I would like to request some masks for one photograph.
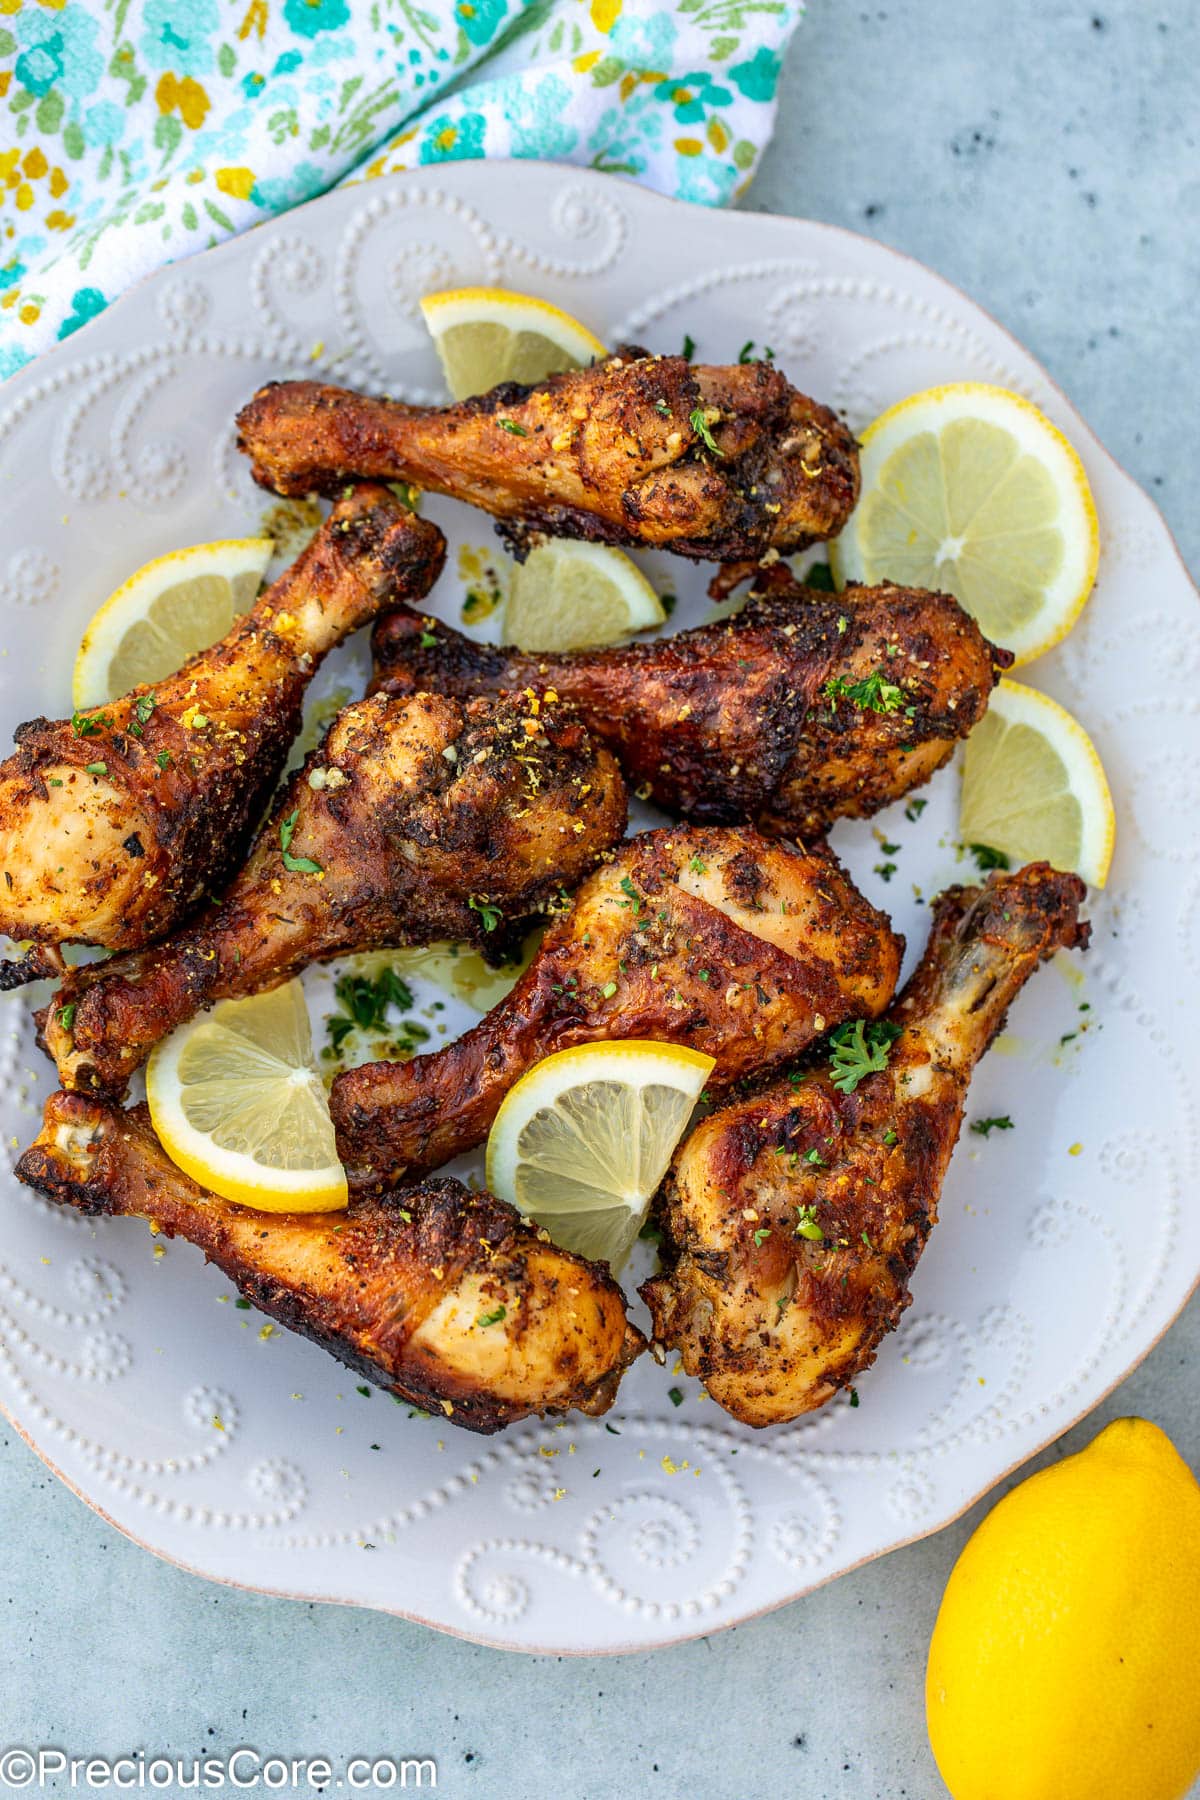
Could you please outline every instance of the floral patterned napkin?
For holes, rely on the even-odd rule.
[[[448,160],[489,156],[557,159],[634,176],[661,192],[704,203],[725,203],[746,184],[770,135],[781,55],[804,7],[799,0],[453,0],[0,0],[0,105],[7,109],[0,170],[5,242],[0,267],[0,377],[92,318],[132,282],[161,264],[202,249],[336,185]]]

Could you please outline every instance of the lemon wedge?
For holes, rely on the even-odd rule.
[[[872,424],[862,438],[862,495],[845,531],[829,553],[836,583],[891,581],[953,593],[994,643],[1012,650],[1019,665],[1045,652],[1072,628],[1093,586],[1099,554],[1098,524],[1092,495],[1080,458],[1060,431],[1030,402],[1007,390],[981,383],[961,383],[930,389],[896,404]]]
[[[1066,710],[1043,693],[1005,678],[997,685],[987,713],[965,743],[959,827],[962,842],[1001,851],[1015,865],[1043,859],[1062,871],[1074,871],[1095,887],[1105,885],[1115,840],[1115,815],[1109,786],[1100,758],[1086,732]]]
[[[559,653],[613,645],[635,632],[663,625],[667,616],[657,593],[638,567],[621,551],[601,545],[552,539],[535,546],[524,562],[513,567],[505,616],[505,638],[524,652]]]
[[[282,1212],[331,1211],[347,1205],[346,1174],[338,1159],[325,1090],[315,1066],[308,1014],[300,982],[292,981],[266,993],[224,1002],[179,1028],[155,1048],[147,1067],[147,1098],[154,1127],[170,1158],[198,1183],[226,1199],[258,1210]]]
[[[507,1095],[492,1126],[486,1153],[487,1186],[537,1220],[560,1246],[619,1268],[638,1234],[653,1196],[715,1064],[712,1058],[690,1049],[658,1042],[631,1040],[573,1047],[546,1058],[528,1071]]]
[[[95,707],[174,673],[188,658],[218,641],[231,629],[235,614],[248,608],[255,599],[275,546],[269,537],[219,541],[170,552],[142,566],[105,601],[90,621],[76,658],[73,677],[73,701],[76,708]]]
[[[453,399],[461,400],[486,391],[502,381],[534,384],[552,373],[584,367],[608,354],[604,345],[585,326],[560,309],[538,298],[497,288],[475,287],[429,294],[419,304],[432,337]]]

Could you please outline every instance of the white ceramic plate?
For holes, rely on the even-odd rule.
[[[1104,540],[1098,587],[1080,625],[1061,649],[1019,674],[1065,701],[1094,736],[1114,786],[1120,823],[1111,887],[1095,905],[1093,950],[1040,972],[977,1077],[969,1114],[1011,1113],[1014,1131],[960,1143],[906,1318],[859,1385],[860,1401],[760,1435],[734,1425],[689,1380],[641,1359],[608,1420],[521,1426],[491,1441],[414,1417],[305,1343],[234,1307],[229,1285],[182,1243],[157,1250],[140,1223],[83,1220],[4,1182],[0,1400],[19,1431],[88,1502],[144,1545],[207,1576],[256,1588],[384,1608],[498,1645],[588,1653],[660,1644],[732,1624],[943,1523],[1100,1399],[1148,1349],[1187,1298],[1200,1264],[1200,1216],[1194,1206],[1198,1077],[1193,1045],[1200,955],[1200,795],[1196,741],[1200,610],[1160,514],[1110,459],[1038,365],[979,309],[930,272],[873,242],[801,220],[688,210],[615,180],[524,163],[459,165],[342,191],[155,277],[7,385],[0,399],[0,701],[3,726],[69,709],[69,671],[82,628],[98,601],[144,558],[180,545],[255,530],[267,507],[234,447],[233,413],[264,378],[314,374],[423,401],[443,396],[415,301],[431,288],[494,282],[536,292],[576,313],[606,339],[675,350],[689,332],[703,360],[732,360],[748,337],[770,346],[798,386],[844,409],[857,428],[909,391],[961,377],[1001,382],[1032,397],[1077,444],[1095,489]],[[869,826],[838,826],[832,837],[870,897],[892,909],[914,952],[925,934],[925,897],[955,877],[956,775],[936,780],[918,827],[895,808],[875,823],[899,849],[888,886],[872,871],[884,858]],[[0,1000],[3,1136],[12,1154],[31,1137],[49,1081],[30,1029],[31,994]],[[450,502],[429,502],[453,545],[432,609],[459,622],[458,546],[481,546],[503,563],[488,520]],[[704,570],[652,556],[644,565],[680,598],[673,625],[708,616]],[[351,697],[366,665],[360,644],[321,680]],[[459,1000],[427,1020],[458,1030],[476,1015]]]

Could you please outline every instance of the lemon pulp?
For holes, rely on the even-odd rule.
[[[863,435],[862,496],[846,530],[830,554],[838,583],[884,581],[950,592],[975,616],[986,636],[1024,662],[1044,652],[1071,627],[1092,588],[1098,559],[1098,528],[1090,489],[1080,460],[1066,438],[1022,396],[985,384],[961,383],[912,396],[886,412]]]
[[[142,566],[105,601],[90,621],[77,654],[73,678],[73,702],[80,709],[116,699],[141,685],[152,685],[177,671],[189,658],[220,640],[231,629],[235,615],[252,605],[275,546],[268,538],[217,541],[169,553]]]
[[[987,712],[968,740],[964,752],[959,828],[961,840],[1003,852],[1014,865],[1043,860],[1060,869],[1078,873],[1093,886],[1105,885],[1115,840],[1115,815],[1105,771],[1090,739],[1077,721],[1051,698],[1030,687],[1005,679],[998,684]]]
[[[635,632],[663,624],[667,615],[651,584],[626,554],[608,546],[551,540],[534,547],[524,563],[513,568],[505,621],[505,637],[524,652],[560,653],[615,644]]]
[[[508,1094],[493,1125],[487,1148],[488,1187],[543,1225],[560,1246],[619,1266],[627,1255],[715,1062],[711,1058],[679,1046],[641,1040],[573,1047],[537,1063]]]
[[[263,1210],[330,1210],[347,1204],[347,1182],[338,1157],[325,1091],[315,1065],[307,1010],[300,982],[292,981],[266,993],[226,1002],[182,1026],[156,1048],[147,1067],[147,1096],[156,1132],[173,1161],[199,1183],[226,1199]]]
[[[437,350],[452,395],[457,401],[485,391],[506,380],[531,385],[556,372],[584,367],[606,355],[605,347],[586,327],[559,308],[535,297],[496,288],[468,288],[427,295],[421,302],[422,313]]]

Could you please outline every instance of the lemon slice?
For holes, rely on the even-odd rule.
[[[171,552],[142,566],[102,604],[87,627],[74,667],[73,700],[76,709],[99,705],[122,696],[141,684],[152,684],[177,671],[188,658],[216,642],[230,630],[235,614],[252,605],[275,546],[268,537],[213,542]]]
[[[966,742],[959,826],[961,841],[1003,852],[1014,866],[1043,859],[1062,871],[1074,871],[1095,887],[1103,887],[1111,863],[1115,833],[1115,815],[1108,782],[1098,754],[1086,732],[1066,710],[1041,692],[1005,678],[997,686],[987,712]]]
[[[458,401],[486,391],[505,380],[530,385],[555,372],[585,367],[608,354],[605,347],[588,329],[561,309],[534,297],[495,288],[476,287],[430,294],[419,305],[436,347],[452,396]]]
[[[664,624],[667,615],[656,592],[639,568],[623,552],[606,546],[550,539],[534,547],[524,562],[513,567],[505,616],[505,638],[522,651],[556,653],[608,646],[627,638],[630,634]]]
[[[315,1067],[308,1014],[300,982],[292,981],[266,993],[224,1002],[181,1027],[156,1047],[147,1066],[147,1097],[155,1130],[171,1159],[196,1181],[228,1200],[266,1212],[332,1211],[347,1205],[347,1180],[337,1156],[325,1090]]]
[[[486,1165],[488,1188],[536,1219],[561,1247],[620,1266],[635,1239],[650,1203],[715,1063],[712,1058],[687,1048],[657,1042],[634,1040],[573,1047],[544,1059],[527,1072],[505,1098],[488,1137]]]
[[[1075,622],[1094,584],[1099,551],[1098,518],[1081,460],[1066,439],[1033,405],[1016,394],[987,384],[960,383],[918,393],[886,411],[862,439],[862,496],[842,538],[830,548],[836,583],[889,581],[952,592],[994,643],[1012,650],[1019,665],[1041,654],[1062,638]]]

